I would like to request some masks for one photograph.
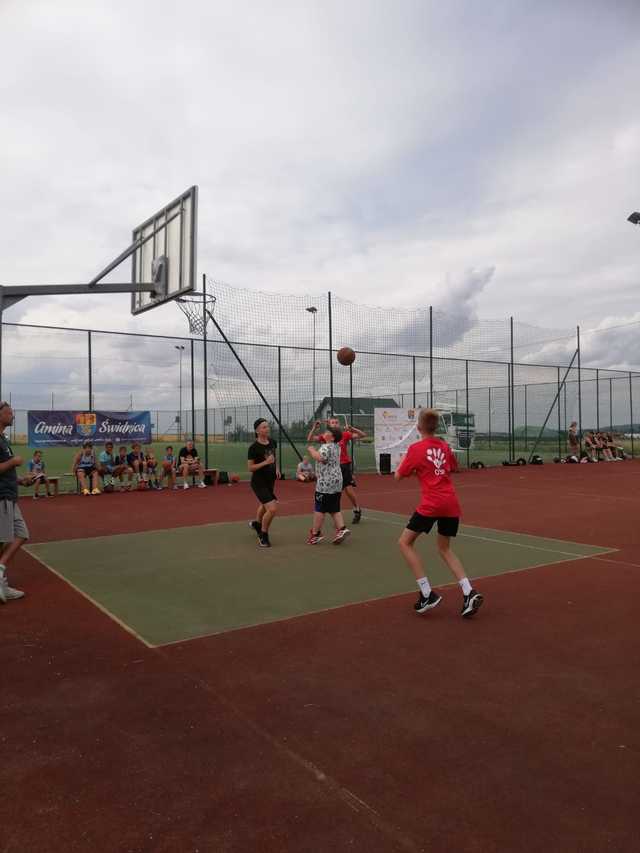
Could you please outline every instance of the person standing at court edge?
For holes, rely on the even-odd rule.
[[[22,458],[14,454],[4,432],[14,421],[14,414],[10,405],[3,401],[0,405],[0,543],[0,604],[25,597],[23,591],[9,587],[7,569],[11,560],[29,537],[28,530],[18,505],[18,484],[29,485],[32,481],[31,476],[19,477],[16,470],[23,462]]]

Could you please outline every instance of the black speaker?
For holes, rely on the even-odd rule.
[[[379,456],[379,464],[380,474],[384,474],[388,475],[391,474],[391,455],[388,453],[381,453]]]

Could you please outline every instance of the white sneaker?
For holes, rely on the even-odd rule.
[[[0,569],[0,603],[6,603],[7,599],[7,594],[8,584],[4,570]]]
[[[202,482],[198,483],[198,488],[206,488],[206,483],[205,485],[204,481],[200,481]]]
[[[189,488],[189,484],[185,482],[183,485],[183,490],[188,490]]]
[[[178,485],[174,485],[172,488],[172,490],[179,490],[179,486]]]
[[[6,601],[22,599],[25,595],[24,592],[8,586],[8,584],[5,588]]]

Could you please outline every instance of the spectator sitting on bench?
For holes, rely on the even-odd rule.
[[[615,460],[612,453],[608,446],[605,436],[601,432],[595,433],[595,440],[598,457],[599,457],[601,453],[607,463]]]
[[[125,454],[124,463],[115,459],[113,451],[113,442],[107,440],[104,450],[99,454],[98,461],[98,473],[103,479],[105,490],[112,491],[116,486],[116,481],[120,480],[120,489],[123,489],[122,480],[123,474],[129,470],[126,461],[126,448],[124,448]]]
[[[611,452],[614,461],[622,461],[625,459],[624,448],[615,444],[613,433],[604,433],[604,437],[607,447]]]
[[[137,442],[131,444],[131,451],[127,456],[127,461],[129,466],[137,477],[138,484],[142,482],[146,483],[148,478],[147,471],[147,464],[144,452],[142,452],[141,445]]]
[[[165,448],[165,455],[162,460],[162,468],[160,476],[160,489],[163,489],[163,481],[166,475],[170,487],[174,490],[178,489],[176,482],[176,458],[174,454],[172,445]]]
[[[311,482],[316,480],[314,467],[309,460],[309,457],[305,455],[298,465],[296,471],[296,479],[301,482]]]
[[[193,441],[189,440],[179,453],[178,466],[178,470],[184,480],[183,489],[189,489],[189,484],[187,480],[189,475],[200,477],[199,488],[205,488],[203,468]]]
[[[73,462],[73,472],[77,477],[83,495],[99,495],[100,491],[98,487],[98,473],[95,454],[92,441],[88,439],[83,442],[82,448],[76,455]]]
[[[147,472],[149,479],[149,484],[151,488],[160,489],[160,484],[158,480],[158,465],[153,448],[151,446],[146,453],[145,457]]]
[[[582,462],[598,462],[597,453],[597,446],[594,434],[592,431],[586,433],[584,440],[584,448]]]
[[[35,450],[32,458],[27,465],[28,472],[32,476],[34,485],[34,492],[33,499],[39,499],[39,486],[44,483],[46,497],[50,497],[49,488],[49,481],[46,476],[45,471],[45,464],[42,457],[42,451]]]
[[[127,490],[131,490],[132,486],[132,480],[133,472],[130,466],[129,467],[127,450],[126,446],[119,446],[118,455],[115,460],[114,473],[118,472],[117,476],[119,477],[122,488],[124,489],[123,478],[126,473],[128,478],[127,485]]]

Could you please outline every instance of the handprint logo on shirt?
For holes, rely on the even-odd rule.
[[[443,475],[446,473],[444,467],[446,460],[445,454],[441,448],[428,448],[426,453],[428,460],[432,462],[434,466],[436,475]]]

